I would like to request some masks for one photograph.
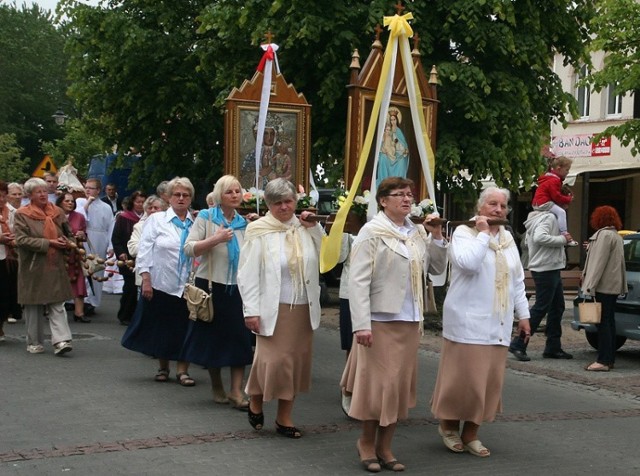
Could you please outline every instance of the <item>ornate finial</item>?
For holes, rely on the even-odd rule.
[[[420,56],[419,48],[420,38],[418,33],[414,31],[413,40],[413,48],[412,53],[411,51],[412,56]]]
[[[384,30],[381,26],[380,24],[376,24],[376,26],[374,30],[376,34],[375,39],[372,45],[372,47],[381,49],[382,48],[382,44],[380,40],[380,36],[381,34]]]
[[[272,39],[276,36],[274,35],[273,35],[270,29],[269,29],[265,35],[265,37],[267,44],[271,44],[272,43]]]
[[[402,4],[401,0],[397,0],[397,2],[394,6],[395,10],[396,8],[396,14],[400,16],[405,9],[405,8]]]
[[[380,36],[381,34],[384,30],[381,26],[380,24],[376,24],[374,30],[376,34],[375,39],[375,41],[380,41]]]
[[[352,56],[352,60],[349,68],[352,69],[357,69],[359,70],[361,68],[359,60],[360,56],[358,50],[359,49],[354,49]]]
[[[438,82],[438,75],[437,70],[435,65],[432,65],[428,82],[430,85],[437,86]]]

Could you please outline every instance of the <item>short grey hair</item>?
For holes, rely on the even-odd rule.
[[[268,206],[279,201],[290,198],[297,202],[297,192],[295,186],[289,181],[283,178],[276,178],[276,179],[269,181],[265,187],[264,196],[265,201]]]
[[[215,205],[219,205],[221,202],[223,194],[234,186],[238,186],[241,190],[241,186],[238,178],[232,175],[223,175],[215,184],[212,192],[211,193],[213,201]],[[206,199],[209,200],[209,194]]]
[[[478,199],[476,207],[476,211],[479,211],[481,207],[485,204],[489,196],[498,193],[502,194],[506,198],[507,204],[510,199],[510,191],[504,188],[494,187],[496,186],[491,186],[482,190]]]
[[[7,185],[7,187],[9,190],[13,188],[18,188],[24,195],[24,188],[22,184],[16,182],[12,182]]]
[[[169,182],[165,180],[165,181],[160,182],[156,188],[156,193],[159,197],[160,196],[167,194],[167,187]]]
[[[175,188],[178,187],[186,188],[190,193],[192,198],[194,197],[195,191],[194,187],[191,181],[186,177],[179,177],[177,176],[168,182],[166,192],[167,194],[172,195]]]
[[[161,206],[165,211],[168,207],[165,201],[160,197],[156,195],[150,195],[150,196],[146,198],[143,205],[143,209],[145,213],[147,212],[148,208],[150,208],[152,204],[156,202],[160,202]]]
[[[30,196],[35,189],[40,188],[47,188],[47,183],[41,178],[34,177],[27,180],[24,185],[24,191],[25,195]]]

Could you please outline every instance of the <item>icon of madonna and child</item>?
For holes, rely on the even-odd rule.
[[[295,143],[286,132],[290,127],[294,134],[297,126],[295,114],[285,113],[277,114],[268,112],[262,142],[258,173],[258,185],[261,190],[270,181],[276,178],[283,178],[290,180],[294,174],[295,166],[292,159],[295,155]],[[255,144],[258,126],[258,116],[256,111],[252,122],[251,133],[247,133],[246,126],[251,119],[248,114],[246,118],[241,118],[245,129],[241,134],[241,140],[243,144],[243,159],[240,172],[240,180],[242,187],[248,189],[256,186],[255,159]]]
[[[377,171],[376,185],[379,185],[381,181],[388,177],[401,177],[406,178],[409,164],[409,149],[407,141],[403,132],[399,127],[402,121],[402,113],[397,107],[391,106],[388,110],[388,116],[386,121],[378,160]]]

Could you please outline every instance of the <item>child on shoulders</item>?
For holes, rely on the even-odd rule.
[[[538,178],[538,185],[532,201],[533,210],[548,211],[556,216],[561,234],[567,239],[567,246],[577,246],[578,242],[574,240],[569,233],[567,227],[566,209],[573,199],[573,194],[563,191],[562,184],[569,172],[572,164],[571,159],[564,157],[556,157],[550,160],[548,172]]]

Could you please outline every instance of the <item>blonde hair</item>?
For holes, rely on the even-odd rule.
[[[194,197],[195,191],[194,187],[191,181],[186,177],[179,177],[177,176],[168,182],[166,190],[167,194],[171,195],[176,187],[182,187],[186,189],[190,192],[192,198]]]
[[[231,175],[223,175],[215,184],[213,190],[211,193],[214,204],[220,204],[224,193],[235,185],[237,185],[241,190],[241,185],[239,181],[235,176]],[[209,203],[209,194],[207,197],[207,203]]]
[[[206,197],[206,202],[209,207],[214,207],[215,205],[214,193],[212,192],[210,192]]]

